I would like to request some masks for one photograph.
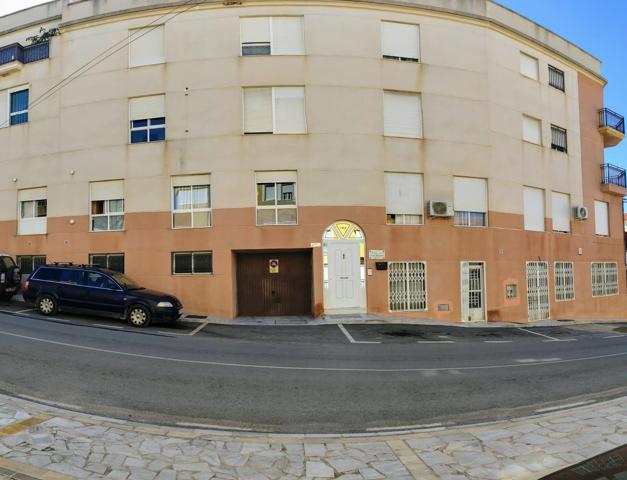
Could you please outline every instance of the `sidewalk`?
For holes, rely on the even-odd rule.
[[[442,428],[401,433],[342,435],[274,435],[151,426],[75,413],[0,395],[0,478],[61,480],[75,478],[130,480],[268,480],[272,479],[413,480],[457,480],[538,479],[544,475],[627,443],[627,397],[572,410],[512,421],[450,429]]]

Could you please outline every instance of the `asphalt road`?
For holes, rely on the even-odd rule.
[[[23,313],[0,313],[0,391],[81,411],[124,419],[182,426],[215,426],[277,432],[322,433],[359,432],[435,425],[461,424],[523,416],[548,408],[561,408],[573,403],[598,401],[625,394],[627,387],[627,330],[624,326],[499,328],[479,329],[430,326],[372,325],[262,327],[205,325],[185,322],[175,328],[155,326],[138,331],[116,321],[63,315],[50,320],[15,304],[0,306],[0,310]]]

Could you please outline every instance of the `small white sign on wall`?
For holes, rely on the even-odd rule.
[[[381,260],[385,259],[385,251],[383,250],[369,250],[368,255],[370,260]]]

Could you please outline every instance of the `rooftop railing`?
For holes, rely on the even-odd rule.
[[[607,108],[599,109],[599,128],[608,127],[613,129],[623,134],[625,133],[625,124],[623,116]]]
[[[12,62],[17,61],[24,64],[30,63],[49,58],[49,43],[48,41],[28,46],[23,46],[18,43],[11,44],[0,48],[0,65],[6,64]]]

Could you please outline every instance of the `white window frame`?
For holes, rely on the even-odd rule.
[[[417,226],[424,225],[424,173],[396,172],[385,172],[384,174],[384,180],[386,190],[387,188],[387,181],[386,177],[388,174],[415,175],[420,177],[421,193],[422,198],[421,199],[422,209],[421,213],[407,214],[400,213],[386,212],[386,224],[392,226]],[[387,198],[387,190],[386,193],[386,209],[388,209]]]
[[[423,111],[422,92],[417,92],[383,89],[383,106],[382,110],[383,116],[383,136],[390,138],[401,138],[424,139],[424,120]],[[403,135],[386,132],[386,95],[390,95],[412,97],[416,97],[418,101],[418,133],[415,135]]]
[[[523,133],[522,138],[524,142],[529,143],[534,145],[543,146],[543,123],[541,119],[531,116],[532,115],[523,114],[522,117],[523,129]],[[525,120],[530,120],[536,122],[539,127],[539,141],[537,142],[530,139],[526,137],[525,132]]]
[[[276,86],[247,86],[242,88],[242,130],[244,135],[270,134],[277,135],[304,135],[308,133],[306,100],[306,87],[299,85],[290,85]],[[303,100],[303,122],[304,130],[301,132],[289,132],[277,131],[276,99],[275,90],[277,88],[301,88],[303,92],[302,102]],[[246,132],[246,109],[245,92],[247,88],[270,89],[271,93],[272,132]]]
[[[618,266],[617,262],[591,262],[591,279],[592,295],[594,298],[611,296],[615,296],[620,294],[620,287],[618,277]],[[609,283],[609,279],[615,280],[615,282]],[[600,279],[600,283],[596,281]]]
[[[525,52],[520,51],[519,64],[519,73],[524,77],[539,83],[540,77],[540,63],[538,58]],[[535,76],[530,76],[524,73],[522,67],[522,58],[524,57],[534,60],[536,68]]]
[[[157,65],[165,63],[165,24],[158,24],[146,27],[130,28],[128,31],[128,39],[129,43],[128,54],[128,68],[136,68],[144,66]],[[147,36],[154,31],[159,29],[163,30],[161,36],[162,44],[161,49],[163,54],[159,57],[155,57],[146,63],[140,63],[136,61],[133,61],[132,54],[132,49],[130,44],[145,36]],[[145,33],[140,33],[135,36],[136,32],[140,32],[144,30],[148,31]]]
[[[28,114],[30,110],[30,94],[30,85],[26,84],[18,87],[11,88],[7,90],[8,116],[8,124],[11,125],[11,121],[12,117],[20,115],[26,113]],[[25,90],[28,91],[29,99],[29,104],[26,110],[15,112],[11,112],[11,96],[13,93],[17,93]],[[29,123],[30,119],[30,114],[28,120],[29,121],[21,123],[21,124],[25,123]]]
[[[256,221],[256,225],[261,227],[268,226],[272,227],[277,226],[291,226],[298,225],[298,192],[297,179],[286,181],[277,180],[275,181],[258,181],[256,177],[255,182],[255,201],[256,209],[255,213]],[[278,205],[278,184],[288,184],[293,182],[294,188],[294,205]],[[258,205],[258,191],[259,185],[267,185],[270,184],[274,184],[275,194],[274,205]],[[296,219],[294,223],[278,223],[278,216],[279,210],[285,210],[287,209],[294,209],[296,212]],[[257,212],[260,210],[274,210],[275,214],[275,223],[259,223],[259,218]]]
[[[412,260],[407,261],[390,261],[388,264],[388,312],[407,312],[428,311],[428,276],[427,261]],[[403,265],[405,270],[404,275],[405,288],[403,293],[405,297],[403,301],[405,308],[397,309],[392,309],[392,304],[390,282],[390,272],[394,267],[394,265]],[[409,264],[414,264],[421,265],[422,269],[424,289],[415,293],[421,298],[415,301],[424,304],[424,308],[410,308],[410,304],[411,300],[409,296],[410,292]]]
[[[551,191],[551,209],[552,229],[553,233],[570,234],[572,229],[571,221],[572,209],[572,203],[570,194],[555,191]],[[556,217],[555,206],[555,200],[554,202],[555,195],[559,195],[566,196],[568,203],[568,210],[567,208],[568,216],[568,230],[557,230],[555,221]]]
[[[574,263],[566,261],[554,261],[554,276],[555,298],[555,302],[563,302],[575,300],[575,280]]]
[[[34,200],[28,200],[20,201],[19,210],[20,216],[20,220],[27,220],[41,218],[47,218],[47,199],[38,199]],[[38,202],[46,202],[46,215],[41,216],[37,215],[37,208]],[[29,204],[27,203],[32,203],[31,216],[24,216],[25,208],[25,204]]]
[[[172,213],[171,218],[171,229],[185,229],[208,228],[212,226],[211,190],[211,183],[201,184],[177,185],[171,184],[171,209]],[[175,188],[185,188],[190,190],[190,192],[192,203],[190,209],[175,209]],[[209,208],[194,208],[193,203],[193,188],[204,188],[208,189]],[[191,217],[191,226],[187,227],[175,227],[174,216],[180,213],[190,213]],[[194,212],[208,212],[208,225],[204,226],[194,226]]]
[[[107,232],[124,231],[126,226],[125,221],[125,202],[124,197],[120,199],[94,200],[90,200],[90,232],[99,233],[103,232]],[[102,218],[107,216],[107,229],[94,229],[93,220],[95,218]],[[92,214],[92,207],[94,202],[104,202],[104,213],[100,214]],[[119,229],[111,229],[111,217],[113,217],[122,216],[122,227]],[[121,200],[122,204],[122,212],[110,212],[110,202],[116,202]]]
[[[269,16],[262,15],[258,16],[248,16],[240,17],[240,57],[271,56],[302,56],[306,54],[305,37],[305,22],[304,15],[281,15]],[[273,19],[278,17],[285,18],[297,18],[301,19],[302,29],[302,52],[298,53],[286,53],[288,54],[275,53],[274,28]],[[247,42],[247,43],[242,42],[242,35],[241,20],[246,19],[247,18],[267,18],[269,22],[269,28],[270,38],[269,42]],[[264,44],[269,43],[270,51],[270,55],[244,55],[243,52],[244,45],[266,45]]]
[[[595,228],[595,236],[607,238],[610,236],[610,207],[609,202],[598,200],[594,200]],[[600,232],[599,227],[599,221],[597,209],[597,205],[601,204],[605,204],[605,211],[606,215],[605,219],[606,221],[605,225],[601,225],[607,233]]]
[[[399,22],[391,20],[381,20],[381,57],[385,60],[419,63],[421,62],[421,31],[420,24],[409,23],[405,22]],[[404,57],[393,55],[386,55],[383,50],[383,32],[384,24],[394,24],[415,27],[418,35],[416,49],[417,47],[417,57]]]
[[[525,185],[523,187],[523,211],[524,229],[525,231],[544,232],[546,231],[546,190],[543,188],[534,187]],[[527,228],[531,222],[527,222],[528,219],[526,214],[527,208],[525,201],[525,191],[527,190],[538,191],[542,193],[542,229],[540,230],[533,228]],[[529,220],[533,220],[530,216]]]
[[[48,203],[46,187],[33,188],[23,189],[18,191],[17,211],[17,235],[38,235],[47,234]],[[46,202],[46,216],[36,216],[38,202]],[[29,209],[31,216],[28,217],[24,216],[26,204],[31,204]],[[26,197],[23,201],[19,199]]]

